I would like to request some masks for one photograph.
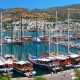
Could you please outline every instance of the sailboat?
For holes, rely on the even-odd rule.
[[[70,14],[68,9],[68,55],[70,58],[72,65],[72,66],[76,67],[76,65],[79,65],[80,61],[80,55],[79,54],[71,53],[69,49],[70,49],[69,43],[70,41],[69,37],[69,33],[70,21],[69,23],[70,19]]]
[[[59,65],[57,59],[57,58],[49,56],[48,57],[46,53],[45,56],[38,57],[37,55],[37,51],[36,53],[36,56],[34,56],[28,55],[28,59],[34,66],[41,67],[45,69],[52,70],[50,71],[54,70],[56,64],[56,66],[58,66],[56,69],[60,68],[59,67]],[[50,28],[49,30],[49,54],[50,52]],[[50,26],[49,25],[49,27],[50,27]],[[37,35],[36,34],[36,36],[37,36]],[[36,38],[37,40],[37,37]],[[36,43],[36,45],[37,45],[37,44]]]
[[[39,39],[43,42],[48,42],[48,36],[46,34],[45,22],[45,20],[43,20],[43,25],[44,29],[42,29],[41,34],[43,34],[39,36]]]
[[[11,44],[16,42],[16,37],[14,36],[15,34],[13,31],[12,19],[11,19],[10,32],[11,36],[5,36],[4,39],[4,43]],[[13,34],[14,34],[14,35],[13,36]]]
[[[1,14],[1,50],[0,63],[0,73],[5,74],[10,74],[10,76],[13,72],[13,63],[10,61],[6,60],[2,57],[3,55],[2,51],[3,45],[3,43],[2,36],[3,38],[2,33],[3,35],[2,29],[2,25],[3,27],[2,22],[2,11]]]
[[[14,71],[24,76],[31,77],[35,75],[36,73],[37,72],[33,71],[33,67],[32,63],[31,63],[28,61],[22,60],[21,57],[22,59],[22,55],[23,51],[22,53],[23,50],[21,50],[21,56],[20,61],[18,61],[14,62]],[[22,40],[22,18],[21,20],[21,42]],[[23,46],[22,45],[24,44],[21,44],[21,48],[24,49],[22,48]]]
[[[36,37],[35,37],[31,40],[36,43],[41,43],[42,42],[38,36],[37,38],[37,30],[38,30],[37,26],[38,28],[37,24],[37,20],[35,21],[36,23]]]
[[[11,43],[11,37],[7,36],[4,38],[4,42],[7,43]]]
[[[33,38],[32,41],[36,43],[41,43],[41,42],[40,38]]]
[[[5,56],[4,54],[4,59],[10,61],[14,62],[13,63],[18,61],[16,57],[14,55],[10,54],[6,54]]]
[[[56,61],[55,60],[57,59],[53,58],[49,58],[49,56],[43,57],[38,57],[37,54],[37,42],[36,44],[36,56],[34,56],[28,55],[28,61],[32,63],[34,65],[32,66],[41,67],[45,69],[52,70],[53,70],[54,66],[55,68]],[[36,38],[35,38],[37,41],[37,35],[36,33]],[[55,61],[53,65],[53,59]],[[37,28],[37,27],[36,26],[36,28]],[[50,47],[49,46],[49,48],[50,48]]]
[[[33,65],[28,61],[17,61],[19,62],[15,62],[14,65],[14,70],[20,74],[22,74],[24,76],[31,77],[37,73],[34,71],[33,70]]]
[[[55,55],[53,53],[52,56],[46,54],[45,56],[37,57],[38,56],[33,56],[29,55],[28,60],[33,63],[34,66],[43,67],[41,68],[47,69],[52,71],[57,70],[63,69],[62,68],[67,66],[71,64],[68,56],[67,55],[59,54],[57,53],[59,52],[58,49],[58,39],[56,36],[56,40],[57,52]],[[49,27],[49,50],[48,54],[51,54],[50,48],[51,44],[50,46],[51,43],[50,34],[50,25]],[[56,12],[56,28],[57,26],[57,10]],[[56,33],[57,35],[57,30]]]

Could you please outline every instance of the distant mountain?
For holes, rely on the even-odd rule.
[[[5,9],[0,8],[0,11],[5,11]]]
[[[62,9],[71,8],[80,9],[80,4],[75,4],[66,6],[56,7],[52,7],[45,9],[34,9],[31,11],[38,12],[45,11],[58,9]]]
[[[68,8],[80,9],[80,4],[74,4],[72,5],[65,6],[57,7],[52,7],[47,9],[47,11],[51,11],[49,10],[54,11],[55,9],[59,9],[64,10],[65,9],[66,10]]]
[[[47,18],[45,19],[50,19],[54,18],[52,19],[56,18],[52,15],[46,12],[42,12],[44,11],[40,12],[39,11],[35,12],[35,11],[24,8],[12,8],[10,9],[6,9],[3,14],[4,19],[5,18],[9,18],[14,16],[16,18],[20,18],[22,16],[24,18],[38,18],[41,19],[39,18],[44,19]]]
[[[30,11],[35,12],[39,12],[47,10],[45,9],[33,9]]]
[[[55,11],[57,8],[58,12],[58,17],[59,19],[63,19],[63,21],[66,17],[67,19],[67,9],[69,8],[80,9],[80,4],[74,4],[72,5],[65,6],[57,7],[52,7],[45,9],[34,9],[31,11],[35,12],[44,13],[44,12],[49,14],[55,16]],[[78,18],[79,20],[80,15],[79,14],[75,14],[70,17],[72,18]],[[75,13],[75,11],[72,12]]]
[[[73,8],[80,9],[80,4],[74,4],[73,5],[65,6],[62,7],[66,8]]]
[[[16,8],[4,9],[0,9],[0,11],[4,11],[3,16],[4,14],[4,18],[10,18],[12,15],[16,17],[14,18],[18,18],[21,17],[22,14],[22,17],[27,18],[35,18],[48,19],[50,20],[55,19],[55,10],[58,9],[59,10],[58,13],[58,19],[62,19],[63,20],[67,18],[67,8],[71,8],[80,9],[80,4],[75,4],[73,5],[66,6],[58,7],[52,7],[45,9],[35,9],[31,10],[24,8]],[[70,17],[73,18],[78,18],[79,20],[80,16],[79,14],[74,14]]]
[[[67,10],[68,8],[73,9],[80,9],[80,4],[73,4],[75,5],[71,5],[59,7],[52,7],[47,9],[46,11],[51,14],[55,15],[55,11],[57,8],[58,12],[58,17],[59,19],[63,19],[63,20],[67,18],[67,14],[68,14]],[[76,12],[78,11],[71,11],[71,13],[70,18],[79,19],[80,19],[80,14],[78,13]]]

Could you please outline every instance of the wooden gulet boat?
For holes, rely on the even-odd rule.
[[[52,70],[50,71],[60,70],[65,67],[66,69],[66,67],[70,67],[71,66],[71,62],[68,56],[63,55],[59,55],[51,56],[44,57],[40,58],[42,57],[37,57],[29,55],[28,59],[32,64],[33,62],[33,65],[37,67],[41,67],[45,69]]]
[[[74,68],[80,68],[80,55],[79,54],[75,54],[71,53],[72,54],[68,55],[71,61],[71,65],[72,64]]]
[[[36,73],[37,72],[33,71],[33,66],[29,61],[25,61],[21,60],[22,61],[18,61],[14,62],[14,71],[15,71],[23,75],[24,76],[31,77],[35,75]],[[21,34],[21,42],[23,40],[22,37],[23,39],[22,26],[22,15],[21,17],[21,32],[20,30]],[[22,58],[22,53],[23,53],[21,50],[21,56]],[[21,46],[21,48],[22,48],[22,47]],[[20,57],[20,59],[21,59],[21,58]]]
[[[29,56],[28,59],[33,65],[37,67],[41,67],[45,69],[52,70],[53,68],[55,68],[55,64],[57,64],[57,62],[54,60],[54,63],[53,63],[53,60],[46,57],[46,58],[37,58],[38,57],[34,58],[34,56]],[[54,63],[56,63],[54,64]],[[56,65],[57,66],[57,65]]]
[[[44,68],[43,67],[45,68],[53,71],[58,69],[58,70],[63,68],[66,67],[64,68],[69,67],[71,67],[72,66],[71,61],[71,59],[66,55],[62,55],[58,54],[59,51],[58,46],[59,42],[58,44],[58,38],[59,40],[57,31],[56,29],[56,37],[55,35],[57,49],[57,54],[53,56],[49,56],[43,57],[44,56],[40,57],[34,56],[29,55],[28,58],[28,60],[33,63],[34,67],[36,64],[36,66]],[[49,54],[50,52],[50,45],[51,43],[50,40],[51,42],[50,37],[50,29],[49,30]],[[57,25],[58,27],[57,22],[58,18],[57,17],[57,10],[56,13],[56,26],[58,30],[58,28]],[[69,30],[68,32],[68,42],[69,40]],[[69,24],[68,25],[69,27]],[[50,25],[49,27],[50,28]],[[37,54],[36,53],[36,55],[37,55]]]
[[[70,28],[69,30],[70,26],[70,21],[69,23],[70,19],[70,13],[68,9],[68,56],[70,57],[71,63],[73,67],[79,66],[80,67],[79,63],[80,65],[80,55],[72,53],[71,53],[69,49],[70,49],[70,44],[69,46],[70,38]]]
[[[13,63],[10,61],[5,60],[3,57],[0,57],[0,73],[5,75],[8,74],[10,75],[13,74]]]
[[[19,73],[25,76],[30,77],[34,76],[36,73],[37,72],[33,71],[33,65],[28,61],[17,61],[19,62],[15,62],[14,65],[14,70]]]
[[[2,50],[3,46],[3,35],[2,37],[3,33],[2,30],[3,32],[2,27],[2,11],[1,13],[1,52],[0,56],[1,54],[0,59],[0,73],[3,74],[7,74],[11,75],[13,72],[13,63],[10,61],[5,60],[2,56],[3,56]]]
[[[15,56],[10,54],[6,54],[4,57],[7,61],[11,61],[13,64],[13,70],[23,75],[24,76],[30,77],[36,74],[36,72],[32,70],[34,69],[31,67],[33,67],[31,63],[27,61],[18,61]]]

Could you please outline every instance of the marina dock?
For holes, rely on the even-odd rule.
[[[74,72],[73,70],[70,70],[66,71],[60,72],[56,74],[51,74],[43,75],[43,77],[44,77],[48,80],[72,80],[73,77],[75,77]],[[35,78],[31,78],[24,77],[20,78],[12,78],[12,80],[33,80]]]

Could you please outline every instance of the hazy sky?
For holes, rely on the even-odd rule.
[[[30,9],[39,8],[39,9],[51,7],[61,6],[73,4],[79,4],[80,2],[80,0],[0,0],[0,8],[5,8],[3,9],[8,8],[21,7],[22,7]]]

